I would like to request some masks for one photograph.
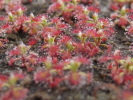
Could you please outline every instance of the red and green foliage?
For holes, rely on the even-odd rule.
[[[0,22],[3,22],[0,25],[0,49],[4,49],[6,56],[6,60],[8,67],[17,69],[22,71],[17,71],[9,73],[0,73],[0,100],[24,100],[27,96],[30,90],[22,84],[23,84],[27,77],[36,85],[41,84],[50,88],[57,88],[62,86],[62,84],[71,88],[76,87],[80,87],[94,83],[95,72],[94,71],[96,66],[93,64],[95,58],[98,60],[99,64],[103,64],[110,73],[110,76],[116,85],[122,85],[126,87],[120,93],[122,100],[132,100],[133,96],[132,88],[133,78],[133,59],[131,55],[123,56],[121,50],[114,50],[113,45],[110,41],[115,36],[113,35],[120,34],[115,31],[115,26],[120,26],[124,31],[126,33],[125,36],[133,37],[133,4],[131,0],[112,0],[110,7],[113,12],[109,18],[105,18],[100,16],[100,7],[98,7],[99,3],[97,0],[52,0],[47,12],[39,15],[35,15],[32,13],[29,15],[26,14],[26,7],[23,5],[25,2],[32,3],[32,0],[24,1],[26,0],[0,0],[0,11],[4,10],[7,14],[4,16],[0,15]],[[131,7],[125,6],[129,4]],[[5,92],[4,88],[7,88]]]

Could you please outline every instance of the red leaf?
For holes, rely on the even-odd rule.
[[[20,50],[16,48],[15,48],[9,52],[9,56],[19,55],[20,54]]]
[[[90,6],[89,5],[88,10],[98,13],[100,12],[100,9],[98,7],[94,6]]]
[[[32,38],[30,38],[28,44],[29,45],[33,46],[34,45],[37,43],[36,39]]]
[[[7,76],[0,74],[0,81],[5,81],[9,78]]]

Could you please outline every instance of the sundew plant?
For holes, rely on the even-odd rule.
[[[104,1],[98,0],[42,0],[38,1],[34,0],[0,0],[0,100],[66,100],[71,98],[66,98],[65,96],[61,98],[61,92],[66,95],[70,95],[69,92],[71,93],[72,99],[70,100],[100,100],[96,98],[103,98],[97,93],[102,92],[107,95],[111,95],[109,99],[109,97],[105,100],[133,100],[133,86],[133,57],[132,53],[133,23],[133,0],[109,0],[107,9],[109,12],[108,17],[103,15],[107,13],[101,10],[102,2],[107,2],[107,0]],[[81,96],[73,96],[74,93],[69,91],[81,91],[83,92]],[[43,7],[39,9],[45,10],[36,15],[35,10],[40,7],[38,5]],[[33,7],[34,11],[28,11]],[[43,4],[36,3],[38,2],[43,2]],[[37,97],[42,99],[36,99]]]

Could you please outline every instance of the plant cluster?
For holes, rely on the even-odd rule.
[[[32,12],[30,15],[26,15],[26,8],[23,4],[26,0],[0,0],[0,11],[5,10],[6,13],[5,16],[0,15],[0,22],[3,22],[0,26],[0,48],[9,48],[5,51],[7,63],[9,67],[14,68],[12,67],[18,68],[17,72],[7,73],[6,75],[3,73],[0,74],[0,89],[1,95],[0,99],[5,100],[21,100],[25,99],[30,91],[22,84],[28,79],[32,81],[37,85],[42,84],[43,86],[47,86],[51,88],[57,88],[63,85],[72,88],[79,88],[85,85],[88,85],[94,82],[93,63],[94,59],[98,56],[99,63],[106,63],[107,68],[110,72],[110,76],[115,83],[125,85],[126,89],[122,90],[120,94],[124,98],[129,98],[125,100],[131,100],[132,97],[131,86],[133,83],[133,58],[129,56],[125,57],[121,55],[121,51],[116,49],[113,53],[113,48],[109,41],[115,34],[115,26],[118,25],[125,30],[126,36],[132,36],[133,32],[133,14],[132,1],[120,0],[112,0],[113,5],[110,5],[111,9],[115,11],[112,13],[110,18],[100,17],[100,8],[97,8],[99,4],[97,0],[52,0],[50,5],[46,13],[35,16]],[[25,2],[32,2],[32,0],[29,0]],[[130,5],[131,7],[125,6]]]

